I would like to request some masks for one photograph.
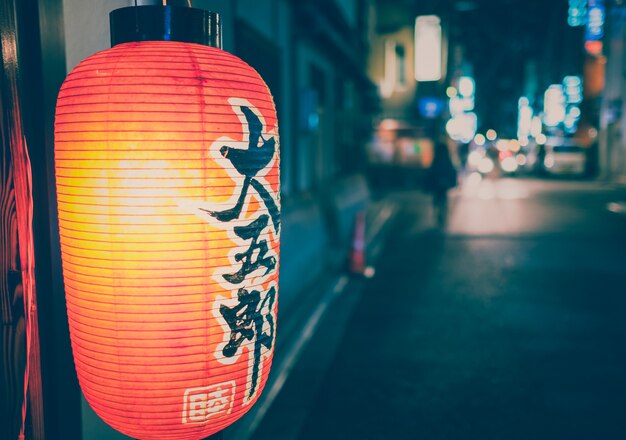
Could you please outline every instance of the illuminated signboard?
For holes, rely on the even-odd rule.
[[[582,26],[586,24],[587,8],[587,0],[569,0],[568,19],[568,24],[573,27],[578,26]]]
[[[549,86],[544,95],[544,125],[552,127],[556,126],[564,121],[566,109],[565,104],[565,97],[562,85],[558,84],[554,84]]]
[[[445,107],[444,101],[441,99],[433,97],[425,97],[419,99],[418,104],[418,108],[421,115],[426,118],[431,119],[438,117],[442,114]]]
[[[582,81],[581,77],[577,76],[565,76],[563,83],[563,87],[565,94],[567,104],[578,104],[582,102],[583,94]]]
[[[604,4],[603,0],[589,0],[589,6],[587,14],[587,22],[585,38],[586,41],[596,41],[601,40],[604,34],[603,28],[604,24],[605,12]]]
[[[416,18],[415,27],[415,79],[418,81],[437,81],[441,79],[442,75],[442,37],[441,22],[439,17],[432,15],[427,16],[420,16]]]

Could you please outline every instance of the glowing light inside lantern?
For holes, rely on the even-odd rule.
[[[195,439],[209,436],[240,418],[257,399],[266,381],[272,359],[276,318],[280,216],[277,118],[272,98],[258,74],[241,60],[218,49],[189,43],[151,42],[121,44],[87,58],[70,73],[59,94],[55,127],[55,159],[62,257],[72,347],[81,389],[93,409],[110,425],[129,436],[142,439]]]

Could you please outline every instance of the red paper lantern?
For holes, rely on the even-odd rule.
[[[87,401],[105,422],[130,437],[144,439],[199,439],[221,430],[242,416],[254,404],[266,382],[272,359],[276,327],[279,239],[279,163],[277,121],[272,97],[260,76],[242,60],[217,48],[168,40],[120,44],[85,59],[69,74],[59,93],[55,126],[55,156],[59,222],[67,306],[72,346],[79,381]]]

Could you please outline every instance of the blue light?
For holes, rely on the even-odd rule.
[[[583,96],[583,92],[582,81],[581,77],[572,75],[570,76],[565,76],[563,80],[563,88],[565,95],[567,104],[578,104],[582,102]]]
[[[443,111],[445,106],[444,101],[438,98],[432,97],[424,97],[419,99],[418,104],[418,108],[421,115],[426,118],[431,119],[435,118],[441,115]]]
[[[587,12],[587,0],[569,0],[568,21],[569,26],[582,26],[586,24]]]
[[[604,34],[603,28],[605,16],[605,9],[603,0],[589,0],[589,7],[587,15],[586,41],[594,41],[601,40]]]

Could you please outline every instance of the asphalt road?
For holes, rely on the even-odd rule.
[[[430,210],[422,193],[405,193],[392,196],[402,206],[371,280],[355,282],[331,303],[317,330],[252,438],[257,439],[473,439],[482,440],[579,439],[626,440],[626,216],[606,208],[623,206],[626,193],[609,186],[591,182],[500,179],[468,183],[452,197],[447,227],[442,231],[432,226]]]

